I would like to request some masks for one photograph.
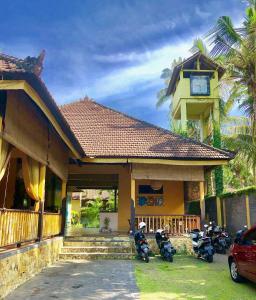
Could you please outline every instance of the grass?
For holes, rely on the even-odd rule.
[[[210,264],[191,256],[179,255],[175,255],[173,263],[164,262],[158,257],[151,258],[149,264],[139,261],[135,261],[135,272],[137,283],[141,293],[141,300],[163,300],[176,299],[180,300],[195,299],[220,300],[256,300],[256,285],[249,282],[238,284],[234,283],[230,278],[228,267],[225,256],[219,261]]]

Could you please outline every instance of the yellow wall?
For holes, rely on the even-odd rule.
[[[136,214],[153,214],[157,215],[157,214],[161,215],[166,214],[166,215],[173,214],[184,214],[184,193],[183,182],[179,181],[163,181],[164,201],[164,205],[162,206],[142,206],[142,207],[138,205],[138,185],[141,184],[146,184],[144,185],[150,184],[150,181],[146,180],[137,180],[136,183]]]
[[[77,211],[80,215],[81,208],[80,205],[80,200],[73,200],[72,198],[71,203],[71,210]]]
[[[118,230],[121,231],[127,232],[129,228],[129,224],[128,220],[130,217],[130,210],[131,188],[131,179],[130,164],[122,165],[113,165],[92,164],[88,165],[79,166],[75,165],[69,165],[69,174],[118,174],[119,180],[119,184],[118,191],[119,189],[118,208]]]
[[[118,230],[120,231],[127,232],[129,229],[130,209],[131,193],[131,172],[129,164],[125,165],[109,165],[92,164],[83,166],[71,165],[69,167],[69,174],[118,174],[119,178],[119,188],[118,211]],[[160,207],[140,207],[135,203],[136,214],[184,214],[184,202],[183,181],[163,181],[164,189],[164,206]],[[136,203],[138,198],[138,184],[150,184],[150,180],[136,180]],[[77,200],[72,200],[72,209],[74,209],[73,202],[80,202]]]
[[[213,78],[210,79],[210,96],[191,96],[190,93],[190,78],[182,78],[183,74],[182,70],[181,73],[180,79],[177,84],[176,90],[174,94],[173,101],[173,111],[176,110],[176,107],[178,103],[181,98],[192,99],[199,99],[197,98],[204,99],[215,98],[219,98],[219,94],[218,85],[219,85],[218,80],[218,75],[216,70]]]

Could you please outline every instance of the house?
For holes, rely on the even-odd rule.
[[[0,248],[4,253],[0,260],[11,261],[18,265],[33,258],[42,262],[34,268],[40,268],[50,262],[49,257],[56,257],[61,240],[55,237],[63,235],[64,226],[68,224],[70,217],[71,192],[91,188],[117,188],[119,197],[116,218],[118,232],[127,232],[142,220],[146,222],[148,230],[166,226],[171,234],[181,234],[199,226],[205,217],[204,192],[204,175],[205,171],[227,163],[233,157],[232,153],[180,136],[164,129],[113,110],[87,98],[58,107],[40,76],[43,68],[43,51],[38,58],[28,57],[23,60],[0,53],[0,194]],[[197,182],[199,188],[201,216],[187,215],[185,210],[184,187],[185,182]],[[19,258],[21,254],[15,247],[28,244],[30,248],[23,248],[22,257],[24,261]],[[27,267],[26,262],[22,269],[17,267],[21,279]],[[7,273],[1,275],[0,282],[6,282]]]

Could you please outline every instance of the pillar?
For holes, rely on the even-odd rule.
[[[247,193],[245,196],[246,206],[246,210],[247,224],[248,230],[251,226],[251,222],[250,213],[250,208],[249,197]]]
[[[222,218],[221,204],[221,200],[220,197],[216,196],[216,201],[217,217],[217,223],[220,227],[221,226],[223,225]]]
[[[204,121],[203,114],[201,114],[200,117],[200,141],[203,142],[205,137],[204,128]]]
[[[135,231],[135,209],[136,193],[136,188],[135,179],[131,178],[131,199],[130,216],[130,224],[131,224],[130,229],[134,235]]]
[[[202,181],[201,180],[199,184],[200,188],[200,202],[201,218],[201,224],[204,224],[205,220],[205,199],[204,195],[205,197],[204,192],[204,182]]]
[[[118,185],[118,204],[117,202],[118,210],[118,231],[127,233],[128,232],[130,227],[129,225],[130,213],[131,191],[131,171],[129,166],[127,165],[128,166],[123,166],[123,167],[119,174]]]
[[[65,234],[66,236],[71,225],[71,216],[72,218],[71,209],[71,201],[72,193],[70,192],[68,192],[66,198],[66,202],[65,219]]]
[[[39,182],[39,190],[38,188],[39,194],[38,192],[40,201],[36,202],[35,209],[35,211],[39,211],[38,228],[38,239],[40,242],[43,238],[43,232],[44,216],[44,212],[45,194],[45,184],[46,170],[46,166],[44,165],[40,165],[40,170],[39,177],[40,175]]]
[[[185,100],[181,100],[181,129],[183,133],[187,132],[187,111],[186,102]]]

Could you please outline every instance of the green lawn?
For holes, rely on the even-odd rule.
[[[147,264],[140,261],[135,261],[135,272],[138,286],[141,292],[141,299],[144,300],[161,300],[177,299],[181,300],[188,299],[231,300],[256,300],[256,285],[248,282],[237,284],[230,279],[229,272],[225,257],[222,258],[223,262],[218,261],[211,264],[205,262],[197,259],[191,256],[176,255],[174,258],[174,263],[168,263],[163,261],[158,257],[151,258],[151,261]]]

